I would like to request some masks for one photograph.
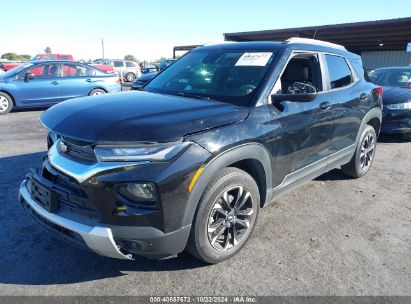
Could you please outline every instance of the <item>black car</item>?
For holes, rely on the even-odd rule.
[[[365,80],[361,59],[340,46],[315,40],[295,38],[284,42],[251,42],[227,43],[196,48],[156,77],[140,91],[76,99],[56,105],[41,115],[41,122],[49,131],[48,142],[49,150],[41,168],[32,168],[20,186],[19,199],[24,208],[43,225],[72,243],[109,257],[131,259],[139,256],[162,258],[176,255],[185,249],[203,261],[216,263],[232,257],[242,248],[254,228],[260,209],[300,184],[339,166],[348,176],[361,177],[368,172],[374,160],[376,139],[380,131],[382,100],[374,85]]]
[[[132,85],[131,90],[140,90],[150,81],[156,76],[157,76],[158,72],[149,72],[151,73],[146,73],[139,77]]]
[[[372,82],[383,87],[384,94],[383,99],[384,106],[383,109],[383,119],[381,131],[383,133],[404,133],[411,134],[411,67],[392,67],[388,68],[381,68],[370,72],[369,76]]]

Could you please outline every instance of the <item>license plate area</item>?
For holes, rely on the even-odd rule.
[[[57,193],[45,187],[33,179],[29,179],[30,184],[29,191],[33,199],[41,206],[49,212],[55,212],[58,210],[59,206],[57,199]]]

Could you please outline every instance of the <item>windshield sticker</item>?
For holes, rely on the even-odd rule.
[[[272,54],[272,52],[255,52],[249,53],[247,52],[242,55],[236,63],[235,66],[266,66],[266,65]]]

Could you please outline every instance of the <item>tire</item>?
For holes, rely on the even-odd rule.
[[[95,96],[99,95],[106,94],[106,93],[107,92],[102,89],[93,89],[89,94],[89,96]]]
[[[242,170],[235,168],[225,168],[212,180],[206,188],[199,203],[193,222],[187,247],[187,251],[202,261],[213,264],[218,263],[230,258],[240,251],[248,239],[255,225],[258,215],[260,203],[260,196],[258,186],[252,177]],[[228,205],[223,202],[229,201]]]
[[[125,79],[126,77],[127,82],[134,82],[136,79],[136,75],[134,73],[130,72],[128,74],[127,72]]]
[[[341,167],[342,171],[347,175],[355,178],[359,178],[365,175],[370,169],[374,160],[375,156],[377,138],[375,129],[371,125],[366,125],[361,135],[353,157],[349,163]]]
[[[9,113],[12,110],[13,106],[13,101],[11,97],[7,94],[3,92],[0,92],[0,115],[4,115]]]

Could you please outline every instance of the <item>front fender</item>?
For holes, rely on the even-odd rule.
[[[203,172],[198,179],[189,197],[189,201],[187,203],[182,226],[191,225],[196,210],[199,202],[204,191],[207,186],[220,170],[234,163],[247,159],[252,159],[257,161],[264,167],[266,183],[266,189],[272,189],[272,173],[269,153],[263,145],[256,143],[247,143],[222,152],[206,164]],[[272,191],[267,191],[266,201],[270,199],[268,195]]]

